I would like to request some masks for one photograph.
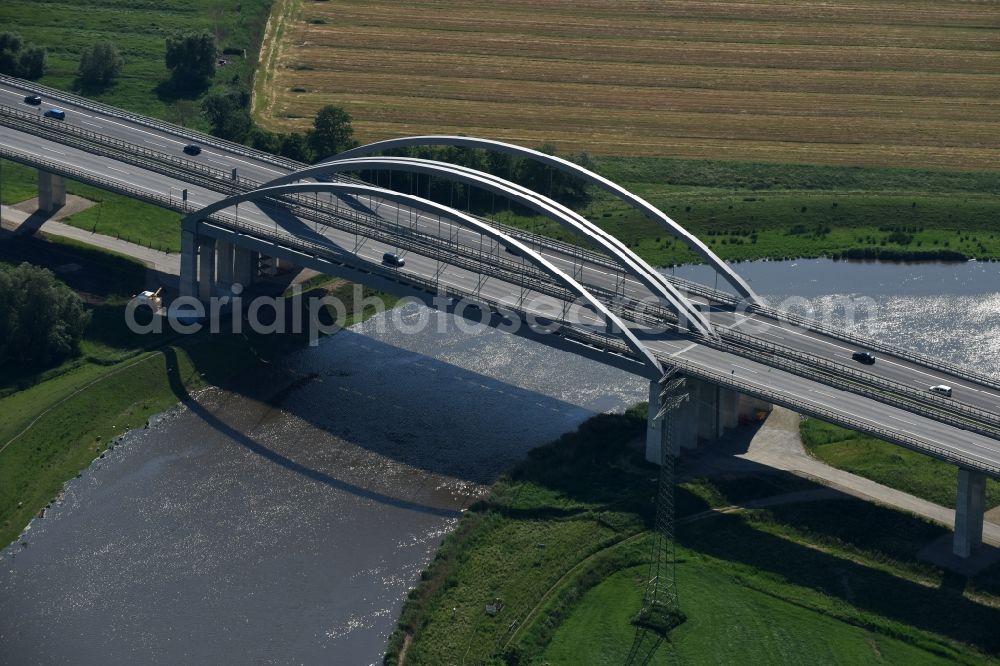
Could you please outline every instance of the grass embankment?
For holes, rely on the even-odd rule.
[[[994,75],[1000,68],[1000,53],[989,35],[1000,23],[995,6],[950,0],[915,0],[902,7],[869,0],[834,6],[819,0],[752,6],[701,2],[629,3],[627,11],[610,11],[604,3],[551,0],[486,3],[475,0],[430,0],[404,12],[394,0],[299,2],[283,0],[279,7],[292,9],[284,28],[268,37],[283,42],[266,62],[273,98],[261,106],[273,130],[304,129],[322,104],[342,105],[355,116],[358,138],[363,141],[415,134],[461,134],[506,139],[529,146],[552,141],[564,152],[588,151],[598,155],[656,156],[815,164],[858,164],[996,170],[1000,164],[997,126],[1000,101]]]
[[[277,353],[305,344],[306,336],[266,336],[199,333],[182,337],[168,332],[140,336],[127,331],[123,310],[128,297],[145,280],[145,267],[127,258],[71,242],[49,243],[44,251],[56,265],[71,262],[82,266],[69,281],[85,280],[88,296],[99,303],[89,306],[94,315],[80,346],[80,354],[56,367],[31,372],[6,369],[0,373],[0,507],[0,544],[6,545],[22,530],[26,523],[58,494],[64,483],[87,465],[127,429],[141,426],[149,416],[189,398],[189,393],[209,385],[225,385],[227,381]],[[354,295],[353,285],[327,278],[315,281],[305,288],[306,296],[329,292],[343,300],[351,312]],[[37,240],[9,240],[5,242],[42,243]]]
[[[957,488],[957,468],[953,465],[853,431],[810,418],[803,421],[801,427],[802,440],[807,450],[815,457],[832,466],[870,479],[946,507],[955,507]],[[986,508],[1000,506],[1000,483],[994,479],[987,479]]]
[[[170,252],[180,252],[180,217],[178,213],[124,196],[118,195],[77,182],[68,180],[66,184],[68,193],[94,201],[96,205],[65,218],[62,222],[92,232],[110,236],[155,249]],[[9,205],[37,197],[37,170],[5,160],[0,160],[2,172],[2,185],[0,189],[0,202]]]
[[[405,606],[386,661],[394,664],[405,648],[405,664],[476,663],[623,664],[636,636],[654,664],[688,660],[694,663],[814,663],[828,661],[911,663],[983,663],[1000,651],[1000,639],[993,630],[1000,618],[999,567],[973,581],[960,580],[916,559],[915,553],[946,530],[909,515],[852,499],[781,505],[684,521],[683,517],[753,499],[816,487],[808,481],[782,474],[724,480],[685,482],[678,490],[678,591],[687,620],[664,640],[637,631],[628,621],[638,612],[646,576],[656,471],[642,461],[636,442],[645,427],[642,409],[623,415],[596,416],[574,433],[536,451],[496,484],[488,498],[472,507],[443,545]],[[485,604],[500,599],[504,605],[497,617],[486,615]]]
[[[47,48],[47,72],[40,82],[53,87],[77,92],[109,104],[199,129],[207,129],[208,124],[201,116],[198,101],[206,90],[182,91],[172,84],[164,59],[166,38],[175,32],[208,30],[214,34],[220,50],[237,52],[223,55],[231,64],[219,67],[212,86],[223,87],[238,81],[248,90],[257,62],[258,51],[272,0],[161,0],[157,2],[123,3],[112,0],[78,0],[72,3],[43,0],[8,0],[0,4],[0,23],[4,29],[20,33],[27,41]],[[82,86],[76,76],[81,51],[98,40],[109,40],[116,45],[126,60],[123,72],[116,83],[106,88]]]

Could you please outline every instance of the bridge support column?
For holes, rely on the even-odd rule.
[[[739,426],[740,418],[740,393],[727,388],[719,388],[718,402],[720,429],[730,430]]]
[[[694,400],[688,399],[660,418],[656,418],[662,405],[660,398],[661,387],[658,381],[651,381],[649,387],[649,396],[645,450],[645,456],[647,461],[659,464],[661,460],[661,448],[664,441],[664,428],[672,428],[671,440],[674,448],[670,453],[675,457],[680,455],[681,450],[693,448],[697,445],[697,410]],[[693,380],[689,378],[685,381],[689,384]]]
[[[234,247],[233,243],[226,241],[218,240],[216,244],[216,280],[220,288],[224,289],[228,289],[234,281]]]
[[[663,436],[663,429],[666,419],[662,417],[656,418],[660,408],[660,385],[658,381],[650,380],[649,385],[649,390],[645,452],[646,461],[659,462]]]
[[[958,487],[953,546],[953,554],[966,559],[982,543],[983,525],[984,520],[986,476],[981,472],[958,468]]]
[[[61,176],[39,169],[38,172],[38,209],[45,212],[53,212],[64,206],[66,202],[65,180]]]
[[[711,441],[721,437],[724,433],[723,423],[720,417],[720,396],[721,388],[713,384],[702,381],[689,381],[692,401],[697,403],[697,436],[704,440]]]
[[[179,295],[183,297],[195,297],[198,290],[197,261],[197,249],[198,237],[195,229],[183,228],[181,234],[181,251]]]
[[[252,284],[256,268],[256,260],[255,253],[248,249],[242,247],[236,246],[234,250],[233,267],[233,283],[240,283],[244,288]]]
[[[198,276],[198,296],[200,300],[207,302],[213,294],[213,289],[215,281],[215,239],[210,237],[201,237],[198,243],[198,261],[199,265]]]

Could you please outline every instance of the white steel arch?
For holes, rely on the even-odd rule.
[[[368,144],[344,151],[323,161],[330,161],[363,156],[382,151],[415,146],[447,145],[471,148],[478,148],[511,154],[543,163],[558,170],[574,175],[613,194],[641,212],[681,241],[700,256],[728,281],[738,293],[752,303],[759,303],[760,299],[741,277],[698,238],[647,201],[613,182],[570,161],[538,151],[499,141],[472,137],[444,135],[424,135],[385,140]]]
[[[525,244],[477,219],[443,205],[414,196],[372,186],[349,183],[296,183],[261,188],[248,192],[240,193],[215,202],[186,216],[182,223],[188,228],[194,227],[200,221],[214,213],[239,203],[302,192],[330,192],[337,194],[372,196],[400,203],[435,214],[445,216],[465,227],[489,237],[507,248],[513,248],[535,266],[584,300],[591,310],[605,321],[609,329],[618,329],[628,347],[643,361],[648,378],[658,380],[663,374],[663,369],[659,361],[636,337],[624,322],[595,297],[582,285]]]
[[[474,185],[510,198],[533,209],[587,240],[592,245],[605,252],[629,274],[635,278],[676,313],[682,325],[693,327],[698,333],[708,336],[714,335],[711,325],[701,312],[672,284],[614,237],[573,211],[529,189],[498,177],[469,168],[436,161],[415,158],[370,157],[339,160],[315,165],[275,178],[260,187],[269,187],[325,174],[365,170],[391,169],[407,172],[435,175]]]

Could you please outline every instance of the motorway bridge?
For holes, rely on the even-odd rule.
[[[665,441],[682,449],[736,426],[741,415],[775,403],[955,464],[958,469],[954,553],[966,558],[982,541],[986,477],[1000,477],[1000,380],[770,308],[735,271],[683,227],[639,197],[570,162],[513,145],[468,137],[437,136],[409,137],[362,146],[309,166],[11,77],[0,77],[0,156],[39,169],[39,208],[52,210],[65,203],[65,177],[168,208],[182,214],[181,294],[203,300],[230,293],[232,283],[251,284],[260,255],[355,281],[642,375],[651,381],[647,457],[656,460]],[[722,290],[660,274],[613,237],[586,219],[545,196],[498,177],[452,164],[395,155],[400,147],[450,145],[503,152],[563,170],[633,206],[697,253],[729,288]],[[355,174],[418,173],[417,183],[438,179],[495,193],[554,221],[578,238],[579,245],[558,241],[463,212],[461,203],[443,206],[417,194],[394,191],[353,178]],[[665,377],[685,376],[691,400],[679,407],[657,411]],[[850,355],[861,348],[877,354],[875,365],[858,365]],[[64,120],[46,118],[41,111],[55,105],[67,111]],[[405,257],[405,266],[383,265],[385,251]],[[927,390],[939,383],[954,387],[951,399]],[[181,148],[191,142],[204,147],[199,156],[186,156]],[[43,96],[41,108],[22,103],[29,93]]]

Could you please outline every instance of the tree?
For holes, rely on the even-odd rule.
[[[281,155],[290,159],[302,162],[313,162],[312,156],[306,136],[301,133],[294,133],[282,134],[279,151]]]
[[[44,75],[46,64],[46,52],[45,48],[33,45],[28,47],[21,52],[18,65],[19,75],[22,78],[33,80],[40,78]]]
[[[202,109],[203,113],[212,125],[212,133],[216,136],[229,140],[240,142],[245,140],[253,125],[249,109],[249,94],[245,91],[233,91],[226,93],[214,93],[206,96],[202,103]]]
[[[8,32],[0,33],[0,73],[31,79],[40,78],[44,73],[46,62],[46,52],[43,47],[27,45],[19,34]]]
[[[79,298],[68,286],[57,280],[50,270],[23,263],[14,269],[0,272],[0,334],[0,363],[11,363],[23,366],[43,366],[65,358],[76,350],[90,317]]]
[[[173,78],[177,81],[192,87],[202,84],[215,74],[216,60],[216,46],[214,36],[206,31],[199,33],[177,33],[167,38],[165,59],[167,68],[171,70]]]
[[[281,138],[278,134],[261,127],[254,126],[246,136],[245,143],[251,147],[266,152],[274,154],[279,153],[281,145]]]
[[[78,75],[83,82],[101,85],[107,85],[111,83],[119,76],[124,65],[124,59],[120,54],[114,44],[108,41],[102,41],[96,43],[81,53]]]
[[[310,146],[316,159],[324,159],[357,145],[353,138],[352,117],[347,111],[340,107],[328,105],[321,108],[314,119],[314,129],[309,133],[308,140]]]

